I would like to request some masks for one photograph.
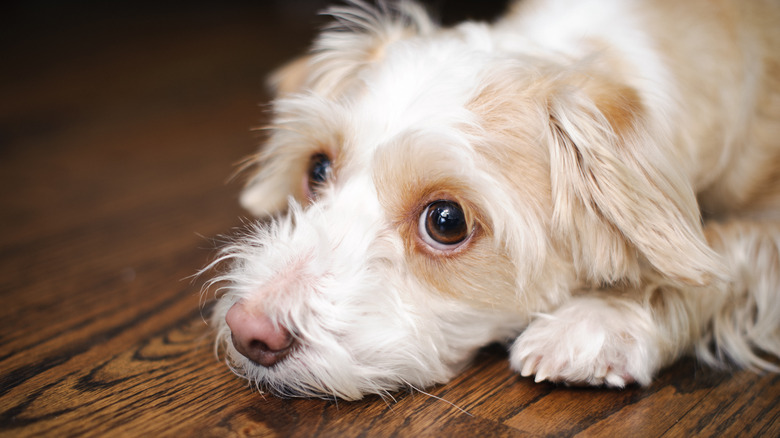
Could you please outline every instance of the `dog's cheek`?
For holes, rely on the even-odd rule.
[[[508,255],[490,242],[484,234],[477,233],[464,249],[452,255],[438,255],[424,250],[419,242],[407,242],[407,253],[408,265],[417,279],[433,293],[463,301],[476,308],[492,308],[497,306],[509,310],[517,307],[515,278],[513,274],[516,270]]]

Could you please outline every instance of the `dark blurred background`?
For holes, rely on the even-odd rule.
[[[13,101],[17,113],[24,111],[24,99],[17,98],[30,83],[46,79],[62,87],[56,96],[83,99],[100,99],[106,88],[113,93],[127,92],[133,95],[125,106],[156,93],[165,98],[197,100],[250,82],[259,83],[268,68],[305,49],[317,29],[328,20],[319,13],[332,2],[323,0],[201,1],[88,1],[31,0],[4,2],[0,9],[0,51],[2,58],[0,81],[4,95],[2,101],[3,133],[8,130],[6,115],[14,111],[10,106]],[[441,22],[450,24],[463,19],[491,19],[504,8],[505,1],[431,0],[424,3]],[[164,90],[142,90],[147,77],[161,74],[180,75],[174,87]],[[74,83],[80,80],[84,81],[81,90]],[[177,50],[168,50],[174,44]]]

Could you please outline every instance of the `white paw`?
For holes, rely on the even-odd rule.
[[[600,297],[574,298],[551,315],[541,316],[532,322],[515,342],[510,351],[510,365],[523,376],[535,375],[535,381],[564,382],[570,384],[603,385],[620,388],[632,382],[648,385],[663,361],[660,356],[661,339],[649,313],[637,303]]]

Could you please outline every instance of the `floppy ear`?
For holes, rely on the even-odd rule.
[[[721,275],[720,263],[716,254],[707,245],[703,235],[700,214],[692,186],[670,155],[670,147],[659,134],[647,130],[640,98],[634,88],[587,76],[579,84],[554,87],[548,99],[552,189],[554,206],[553,224],[573,255],[577,268],[592,281],[611,282],[623,280],[638,281],[641,265],[647,263],[668,278],[688,284],[702,285]]]

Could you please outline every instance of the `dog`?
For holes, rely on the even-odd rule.
[[[780,4],[772,1],[520,0],[493,23],[468,21],[450,28],[436,24],[421,5],[410,2],[369,4],[354,0],[326,11],[335,21],[320,33],[309,52],[279,69],[269,80],[275,92],[267,141],[249,163],[250,175],[239,202],[259,219],[230,240],[214,261],[217,270],[207,287],[219,285],[212,320],[217,330],[217,348],[233,371],[260,389],[284,396],[355,399],[445,383],[467,366],[481,347],[496,342],[507,344],[511,369],[536,380],[595,386],[650,385],[658,371],[689,353],[707,365],[777,372],[780,353],[780,25]]]

